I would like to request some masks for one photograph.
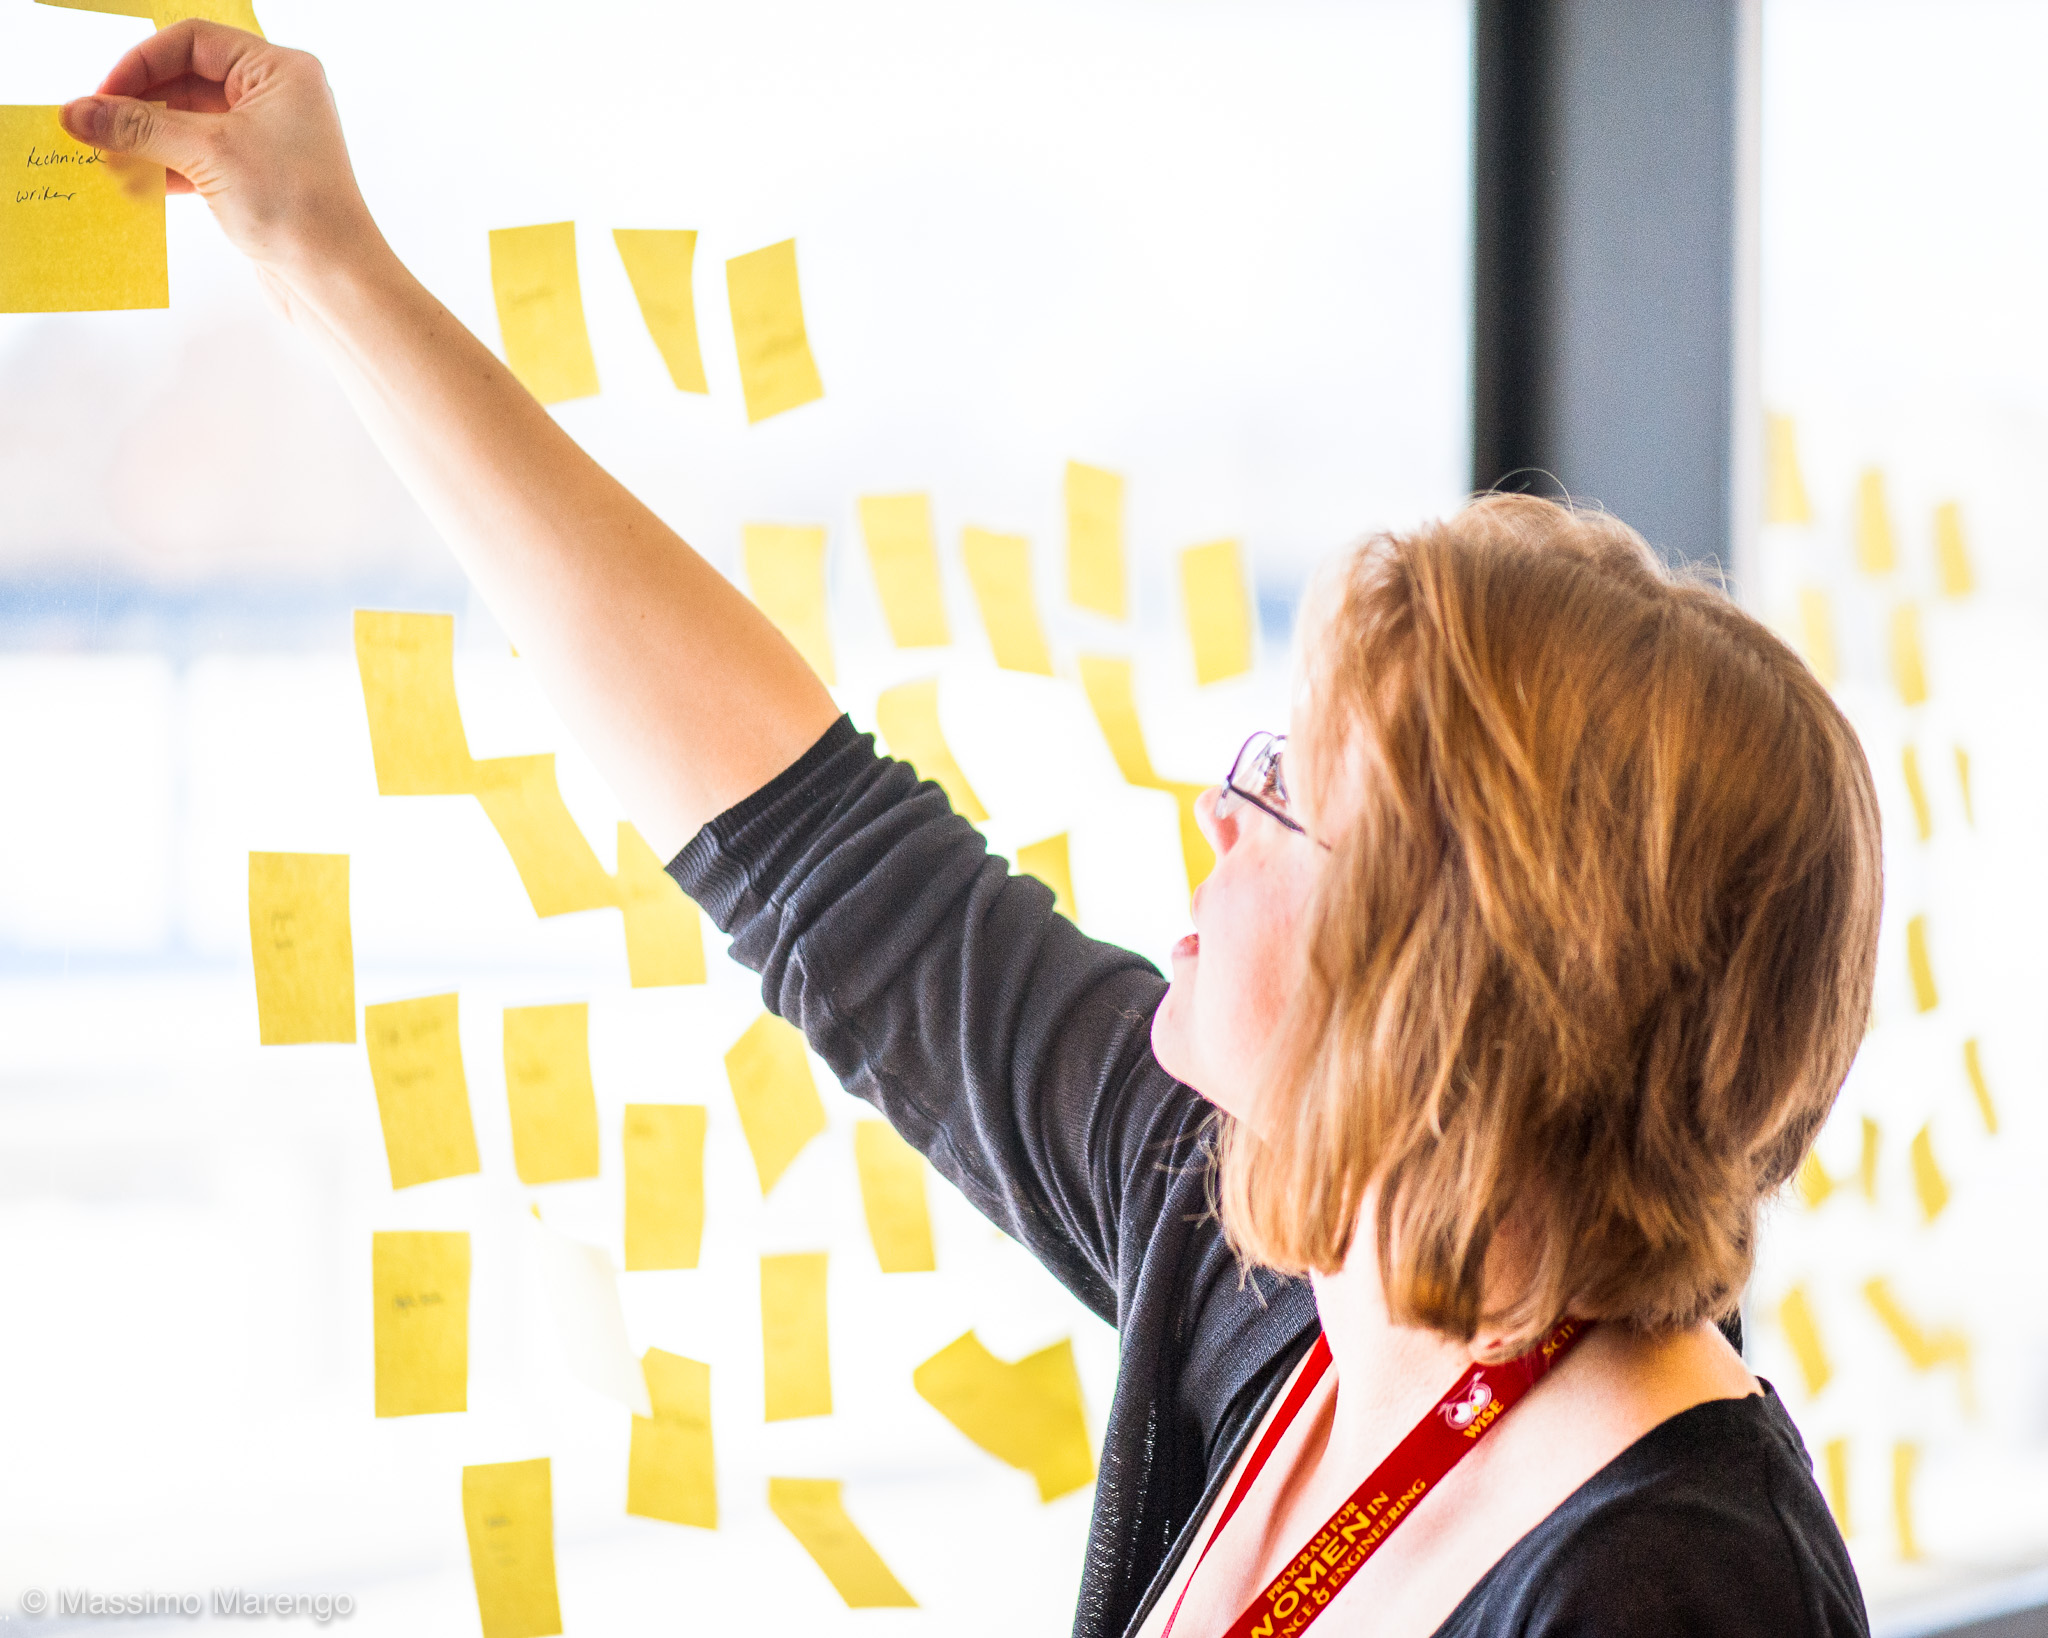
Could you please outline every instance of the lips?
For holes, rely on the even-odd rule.
[[[1198,932],[1190,932],[1177,941],[1172,951],[1172,955],[1175,960],[1196,958],[1199,954],[1200,936]]]

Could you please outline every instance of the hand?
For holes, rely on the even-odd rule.
[[[74,138],[112,154],[134,156],[165,165],[169,191],[197,193],[205,199],[231,242],[251,258],[275,294],[290,307],[293,289],[319,272],[341,269],[366,256],[388,255],[353,176],[336,110],[318,59],[223,25],[187,19],[142,42],[120,60],[95,95],[73,101],[62,109],[63,125]]]

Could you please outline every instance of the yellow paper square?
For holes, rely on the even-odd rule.
[[[630,822],[618,824],[616,889],[623,914],[631,985],[635,987],[676,986],[706,983],[706,970],[699,909],[689,900]]]
[[[707,1529],[717,1528],[716,1478],[711,1417],[709,1364],[650,1348],[642,1360],[653,1417],[633,1416],[629,1454],[627,1514]]]
[[[984,822],[989,816],[948,747],[939,720],[936,678],[902,684],[884,691],[878,698],[876,709],[877,725],[891,756],[909,763],[920,778],[940,785],[955,812],[972,822]]]
[[[924,1159],[883,1120],[863,1120],[856,1123],[854,1145],[864,1213],[879,1265],[884,1274],[933,1271],[936,1267],[927,1197]]]
[[[463,1511],[483,1638],[552,1638],[563,1631],[555,1576],[550,1461],[541,1457],[531,1461],[465,1466],[462,1476]]]
[[[969,527],[963,530],[963,557],[998,667],[1048,677],[1055,673],[1038,615],[1028,539]]]
[[[1910,918],[1907,928],[1907,950],[1909,971],[1917,1010],[1924,1013],[1933,1010],[1938,1004],[1938,992],[1932,970],[1928,943],[1927,920],[1924,914]]]
[[[249,914],[261,1043],[265,1045],[355,1041],[356,1029],[347,855],[252,852],[249,857]]]
[[[1931,839],[1932,821],[1931,807],[1921,775],[1916,749],[1911,743],[1904,747],[1902,762],[1905,783],[1915,819],[1916,833],[1923,842]]]
[[[704,1220],[703,1166],[707,1111],[701,1105],[627,1104],[624,1112],[625,1266],[627,1271],[697,1268]]]
[[[1869,468],[1859,478],[1856,511],[1858,564],[1867,573],[1878,576],[1890,573],[1896,566],[1897,555],[1882,470]]]
[[[1068,833],[1064,833],[1020,847],[1016,855],[1017,869],[1038,879],[1054,892],[1056,912],[1078,923],[1078,914],[1072,880]]]
[[[380,795],[467,794],[478,789],[478,767],[469,751],[455,691],[453,669],[453,616],[444,614],[357,610],[354,616],[354,641]]]
[[[1849,1472],[1849,1444],[1845,1436],[1827,1440],[1823,1448],[1824,1464],[1824,1492],[1838,1528],[1844,1536],[1851,1534]]]
[[[1238,542],[1227,540],[1187,549],[1180,554],[1184,614],[1192,645],[1198,686],[1248,673],[1253,666],[1253,628],[1244,569]]]
[[[107,156],[72,139],[62,128],[55,106],[0,106],[0,311],[13,313],[158,308],[169,306],[163,166]]]
[[[593,1177],[599,1173],[598,1118],[589,1062],[587,1003],[505,1008],[503,1023],[505,1072],[516,1171],[522,1182],[534,1184]]]
[[[1766,418],[1766,445],[1765,522],[1802,524],[1811,522],[1811,509],[1797,459],[1795,423],[1790,415],[1768,414]]]
[[[701,394],[709,392],[701,356],[694,306],[692,271],[697,234],[693,231],[613,229],[613,236],[647,328],[662,356],[674,386],[681,391]]]
[[[506,847],[537,916],[544,917],[619,904],[618,885],[602,867],[560,795],[552,752],[537,755],[490,759],[476,763],[477,798]]]
[[[1967,596],[1974,588],[1974,578],[1962,523],[1960,507],[1956,502],[1947,502],[1937,507],[1934,518],[1937,567],[1942,592],[1948,597]]]
[[[858,504],[860,523],[871,567],[894,642],[898,647],[945,646],[950,640],[929,500],[925,494],[862,496]]]
[[[1917,605],[1902,602],[1893,610],[1890,634],[1890,648],[1893,677],[1903,703],[1910,707],[1925,703],[1928,697],[1928,686]]]
[[[763,1196],[769,1192],[806,1144],[826,1128],[826,1116],[813,1079],[802,1034],[781,1019],[765,1013],[751,1025],[725,1055],[725,1064],[741,1123],[755,1164]]]
[[[918,1393],[973,1442],[1007,1464],[1033,1474],[1043,1503],[1089,1484],[1094,1478],[1093,1455],[1070,1341],[1063,1341],[1012,1364],[998,1359],[969,1331],[915,1369],[912,1381]]]
[[[728,296],[749,423],[754,423],[823,397],[822,383],[807,338],[798,278],[795,241],[790,239],[727,261]]]
[[[849,1608],[916,1607],[916,1603],[850,1518],[844,1507],[840,1480],[769,1479],[769,1501],[771,1510],[821,1569]]]
[[[1893,1444],[1893,1507],[1899,1557],[1906,1562],[1917,1562],[1925,1556],[1918,1542],[1914,1519],[1914,1491],[1921,1451],[1918,1442],[1900,1439]]]
[[[153,21],[155,13],[154,0],[38,0],[38,2],[63,8],[140,18]]]
[[[1974,1037],[1963,1042],[1963,1053],[1966,1075],[1987,1134],[1996,1135],[1999,1129],[1999,1119],[1983,1067],[1979,1041]]]
[[[1832,1369],[1822,1344],[1817,1323],[1803,1287],[1794,1286],[1779,1303],[1778,1316],[1780,1328],[1799,1366],[1806,1391],[1809,1396],[1819,1395],[1831,1379]]]
[[[743,552],[748,583],[756,603],[827,684],[837,682],[828,620],[825,566],[827,531],[822,527],[748,523],[743,526]]]
[[[260,37],[264,36],[250,0],[156,0],[150,15],[156,27],[160,30],[185,19],[196,18],[242,29]]]
[[[770,1422],[827,1415],[832,1411],[827,1315],[827,1253],[819,1252],[762,1257],[760,1272],[763,1342],[765,1419]]]
[[[1924,1221],[1931,1223],[1942,1213],[1951,1198],[1951,1190],[1937,1163],[1932,1146],[1930,1126],[1923,1125],[1909,1146],[1909,1156],[1917,1199],[1921,1207]]]
[[[467,1232],[376,1232],[372,1238],[376,1417],[466,1411],[471,1245]]]
[[[1118,474],[1069,460],[1065,473],[1064,493],[1067,525],[1067,595],[1072,604],[1120,621],[1127,617],[1127,576],[1124,563],[1123,480]]]
[[[573,221],[493,230],[489,234],[491,277],[507,365],[542,405],[593,395],[600,391],[581,300]]]
[[[363,1024],[393,1189],[479,1171],[479,1163],[460,1047],[457,994],[451,993],[365,1007]]]
[[[1078,663],[1084,692],[1125,781],[1138,786],[1157,788],[1161,782],[1151,763],[1136,706],[1131,662],[1126,658],[1082,655]]]

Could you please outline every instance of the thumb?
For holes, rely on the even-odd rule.
[[[108,153],[151,161],[192,180],[213,151],[215,129],[225,116],[170,109],[163,105],[120,96],[94,95],[74,100],[62,108],[60,117],[65,130],[76,139]]]

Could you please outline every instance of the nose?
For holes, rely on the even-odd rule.
[[[1218,807],[1225,790],[1219,785],[1204,790],[1195,801],[1195,815],[1199,828],[1219,857],[1234,843],[1239,821],[1236,813],[1218,813]]]

